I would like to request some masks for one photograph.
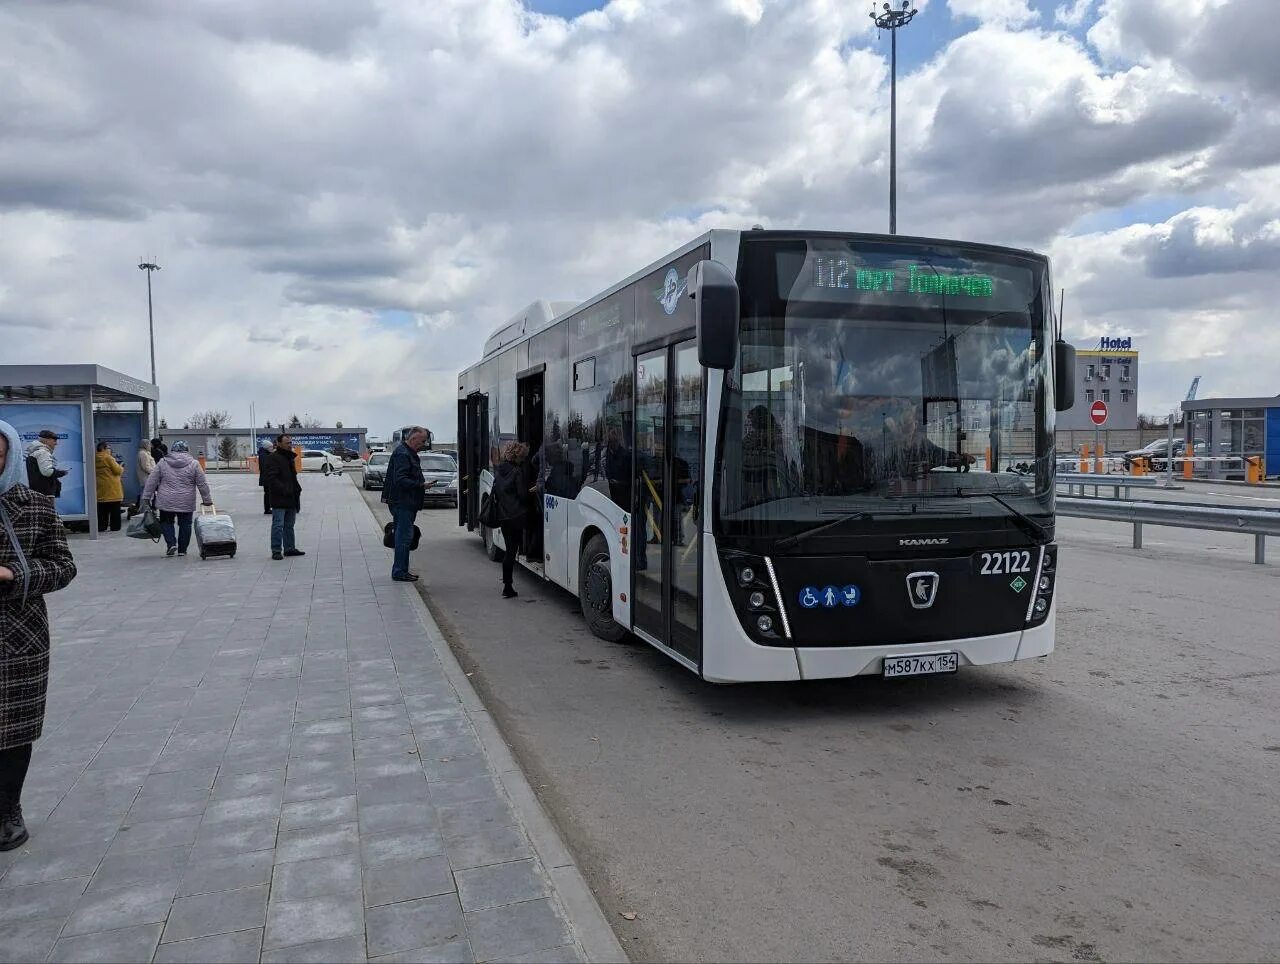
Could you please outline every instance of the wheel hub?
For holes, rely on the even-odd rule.
[[[598,612],[604,612],[610,603],[611,595],[611,579],[607,557],[593,559],[587,573],[586,597],[590,606]]]

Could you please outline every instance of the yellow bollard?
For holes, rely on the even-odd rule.
[[[1256,456],[1250,456],[1245,459],[1246,465],[1246,481],[1251,484],[1260,484],[1262,481],[1262,471],[1261,458]]]
[[[294,449],[294,460],[296,473],[301,474],[303,470],[302,459],[302,451],[300,447]]]
[[[1131,468],[1131,474],[1134,476],[1144,476],[1146,473],[1145,457],[1139,456],[1134,458]]]
[[[1190,481],[1193,477],[1193,464],[1192,457],[1189,457],[1184,449],[1184,455],[1182,461],[1182,470],[1183,478]]]
[[[1103,474],[1105,469],[1103,459],[1104,448],[1103,443],[1098,443],[1095,448],[1094,457],[1094,462],[1095,466],[1094,470],[1095,474]]]
[[[992,471],[992,451],[989,445],[985,450],[985,465],[987,473]]]
[[[204,454],[199,455],[197,460],[199,465],[202,470],[206,470],[207,466],[207,460]]]
[[[1082,443],[1081,450],[1079,470],[1082,473],[1089,473],[1089,459],[1090,447],[1088,443]]]

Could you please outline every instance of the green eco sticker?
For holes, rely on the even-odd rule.
[[[1017,593],[1021,593],[1028,584],[1026,580],[1019,574],[1010,584],[1011,588]]]

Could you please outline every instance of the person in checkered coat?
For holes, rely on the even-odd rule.
[[[68,586],[77,571],[51,497],[31,491],[23,482],[25,467],[19,434],[7,423],[0,420],[0,851],[12,850],[26,842],[29,835],[23,820],[20,801],[34,741],[40,737],[44,720],[50,656],[50,634],[44,595]]]

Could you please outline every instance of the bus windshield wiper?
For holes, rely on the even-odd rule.
[[[1045,527],[1028,516],[994,492],[968,491],[957,491],[956,496],[963,498],[982,496],[991,498],[1011,513],[1011,518],[1018,527],[1042,544],[1046,544],[1051,540]]]
[[[832,521],[826,522],[783,538],[779,539],[775,545],[780,549],[789,549],[799,545],[802,541],[813,535],[838,527],[848,522],[868,518],[872,514],[864,510],[856,510],[840,516]]]

